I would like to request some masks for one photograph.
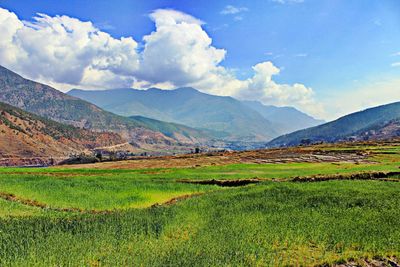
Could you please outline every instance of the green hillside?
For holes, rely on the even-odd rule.
[[[374,139],[375,133],[380,131],[380,129],[396,121],[400,118],[400,102],[389,104],[368,109],[345,116],[331,122],[322,125],[307,129],[298,131],[290,134],[284,135],[273,140],[267,145],[272,146],[294,146],[306,142],[306,143],[325,142],[333,142],[345,140],[362,140],[363,138]],[[385,135],[378,137],[381,138],[385,138]]]
[[[213,134],[211,131],[201,130],[191,128],[184,125],[173,123],[165,123],[165,122],[140,116],[131,116],[130,118],[137,122],[141,123],[150,129],[154,131],[161,132],[167,136],[173,137],[177,134],[180,134],[185,137],[190,138],[206,139],[211,137]]]

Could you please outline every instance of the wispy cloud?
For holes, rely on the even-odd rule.
[[[390,55],[392,56],[400,56],[400,51],[392,54]]]
[[[377,26],[382,26],[382,23],[380,19],[378,18],[377,18],[373,20],[373,24]]]
[[[225,15],[232,15],[237,14],[248,11],[249,9],[246,7],[238,7],[231,5],[226,5],[220,12],[220,14]]]
[[[270,1],[275,2],[280,4],[284,4],[297,3],[302,3],[306,0],[272,0]]]
[[[243,17],[241,16],[235,16],[234,19],[235,21],[239,21],[243,20]]]
[[[306,57],[309,55],[306,53],[297,53],[299,54],[295,54],[294,57]]]
[[[224,24],[211,28],[211,31],[215,32],[218,31],[225,29],[229,27],[229,24],[225,23]]]
[[[390,65],[393,67],[400,67],[400,62],[395,62]]]
[[[105,22],[94,23],[94,26],[99,29],[101,30],[105,30],[105,31],[109,30],[113,30],[116,28],[107,21],[103,21]]]

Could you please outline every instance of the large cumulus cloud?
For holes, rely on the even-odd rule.
[[[137,44],[132,38],[115,39],[108,34],[99,30],[90,22],[83,22],[77,19],[66,16],[50,17],[41,13],[35,17],[33,22],[22,22],[15,14],[0,8],[0,30],[1,34],[0,47],[0,63],[24,74],[30,78],[62,84],[79,85],[95,85],[104,86],[109,82],[129,86],[133,83],[130,75],[138,66],[138,56],[136,52]]]
[[[145,45],[141,57],[141,61],[139,70],[136,74],[140,79],[155,83],[164,82],[168,81],[176,86],[183,86],[206,79],[210,72],[214,72],[218,65],[225,57],[226,51],[211,46],[212,40],[201,27],[202,22],[188,15],[172,10],[157,10],[150,15],[151,19],[156,23],[156,30],[143,38]]]
[[[246,89],[239,92],[239,95],[244,98],[251,98],[260,100],[261,102],[279,105],[289,105],[295,103],[295,104],[311,111],[315,111],[321,112],[322,108],[314,99],[314,93],[312,89],[300,83],[296,83],[292,85],[286,84],[279,84],[273,81],[273,75],[279,75],[280,69],[274,66],[272,62],[265,62],[254,65],[253,68],[255,74],[252,78],[247,80]]]
[[[174,10],[156,10],[149,15],[155,24],[155,30],[141,40],[142,49],[138,51],[138,43],[130,37],[117,39],[98,29],[90,22],[85,22],[66,16],[51,17],[40,13],[30,22],[21,21],[14,13],[0,7],[0,64],[20,73],[29,78],[52,84],[61,89],[74,87],[97,88],[133,87],[144,88],[152,87],[171,88],[191,86],[205,92],[220,95],[229,95],[244,99],[259,100],[266,104],[292,105],[317,115],[322,110],[314,101],[312,89],[300,84],[281,84],[274,82],[273,77],[281,71],[271,62],[262,62],[253,66],[254,76],[245,80],[238,79],[233,71],[220,65],[228,51],[213,46],[211,38],[203,28],[204,22],[187,14]]]

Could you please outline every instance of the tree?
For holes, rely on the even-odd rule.
[[[101,151],[98,151],[95,156],[97,158],[101,161],[102,161],[102,155]]]

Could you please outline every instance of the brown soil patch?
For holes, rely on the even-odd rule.
[[[400,182],[400,178],[394,178],[392,177],[399,176],[400,176],[400,172],[363,172],[363,173],[341,174],[326,175],[322,175],[303,177],[296,177],[292,179],[291,180],[291,181],[298,182],[317,182],[333,180],[376,180],[385,181]]]
[[[208,166],[244,163],[263,164],[298,163],[308,162],[313,163],[329,162],[332,163],[341,163],[345,162],[352,163],[374,163],[368,159],[368,153],[357,151],[359,150],[349,151],[325,151],[318,147],[313,148],[307,147],[296,147],[294,148],[269,149],[235,152],[216,152],[201,154],[190,154],[173,156],[151,157],[136,157],[129,160],[88,164],[62,166],[62,168],[83,168],[106,169],[136,169],[159,168],[194,168]]]
[[[255,178],[253,179],[245,179],[225,180],[218,180],[214,179],[208,180],[184,180],[186,179],[181,180],[177,180],[177,182],[194,184],[209,185],[215,185],[223,187],[237,187],[244,186],[246,185],[259,183],[263,179],[259,179]]]
[[[358,266],[367,267],[400,267],[400,262],[398,261],[400,260],[395,257],[375,257],[372,259],[367,259],[351,260],[345,263],[336,264],[332,265],[335,267],[360,267]]]
[[[100,173],[102,174],[96,173],[89,173],[69,172],[39,172],[23,171],[15,172],[17,171],[14,171],[10,172],[5,172],[1,174],[14,175],[33,175],[50,177],[59,178],[77,177],[79,176],[92,177],[107,176],[111,176],[114,174],[110,173]]]

